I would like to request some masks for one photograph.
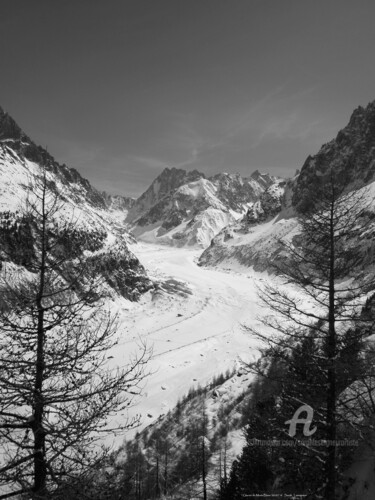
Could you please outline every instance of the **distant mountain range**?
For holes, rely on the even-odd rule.
[[[153,182],[149,188],[136,200],[128,213],[126,221],[137,239],[155,243],[159,242],[178,246],[193,245],[208,246],[212,238],[224,227],[240,218],[261,196],[271,185],[280,182],[277,178],[257,171],[248,178],[244,178],[237,174],[221,173],[207,178],[204,174],[195,170],[188,172],[182,169],[166,168]]]
[[[79,219],[86,232],[106,234],[102,239],[102,260],[107,252],[121,254],[119,270],[123,277],[114,280],[113,286],[123,294],[134,299],[151,285],[141,264],[128,249],[127,244],[136,240],[179,246],[199,246],[205,249],[200,259],[200,265],[229,267],[237,265],[265,270],[280,251],[279,238],[293,238],[298,232],[297,214],[308,205],[310,195],[332,166],[339,174],[340,181],[349,190],[373,183],[375,171],[375,100],[365,108],[359,107],[353,113],[347,126],[337,134],[336,138],[324,145],[316,155],[308,157],[300,171],[293,179],[285,180],[257,171],[245,178],[237,174],[221,173],[209,177],[196,170],[190,171],[166,167],[138,199],[99,192],[75,170],[59,163],[46,151],[31,140],[9,115],[0,108],[0,213],[18,211],[25,199],[29,179],[41,175],[41,164],[47,164],[50,183],[75,213],[79,213]]]

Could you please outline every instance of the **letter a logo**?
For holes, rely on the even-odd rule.
[[[317,430],[316,425],[313,429],[309,429],[313,419],[313,414],[314,412],[312,407],[308,405],[303,405],[298,408],[291,419],[285,422],[285,424],[289,424],[289,435],[293,438],[296,434],[296,428],[297,424],[304,424],[303,432],[304,436],[310,436],[314,434]],[[306,412],[307,415],[306,418],[300,418],[301,413]]]

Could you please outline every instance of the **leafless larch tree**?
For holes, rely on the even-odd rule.
[[[103,444],[105,435],[124,431],[137,424],[136,419],[126,418],[126,412],[140,393],[149,354],[145,346],[125,367],[114,369],[108,366],[108,351],[117,344],[120,334],[118,320],[106,307],[102,292],[104,283],[82,251],[81,234],[73,215],[69,220],[63,217],[64,205],[54,186],[48,182],[48,168],[42,178],[34,182],[24,211],[16,223],[18,234],[22,233],[22,247],[13,250],[5,244],[0,279],[0,448],[0,499],[22,494],[28,498],[41,499],[56,497],[67,485],[71,487],[90,476],[103,460],[108,450]],[[2,227],[2,235],[10,229]]]

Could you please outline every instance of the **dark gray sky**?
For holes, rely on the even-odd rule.
[[[292,175],[303,163],[308,154],[314,154],[346,124],[353,109],[375,99],[375,1],[369,0],[0,0],[0,105],[13,116],[26,133],[49,150],[59,161],[76,168],[98,188],[129,195],[139,195],[166,165],[199,170],[209,174],[225,171],[248,175],[256,169],[284,176]]]

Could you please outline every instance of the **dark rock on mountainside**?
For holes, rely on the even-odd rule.
[[[259,185],[266,189],[270,186],[275,182],[275,177],[267,173],[260,173],[258,169],[251,174],[251,178],[255,180]]]
[[[24,134],[20,128],[9,114],[7,113],[0,107],[0,141],[8,140],[19,141],[23,140],[27,143],[29,141],[28,137]]]
[[[287,182],[284,181],[280,182],[274,183],[266,188],[266,189],[261,195],[259,199],[248,211],[243,219],[244,224],[249,225],[264,222],[276,216],[281,211],[284,193],[284,188]]]
[[[206,266],[219,265],[223,263],[236,261],[240,264],[245,267],[252,265],[255,270],[262,271],[267,269],[270,262],[279,256],[281,251],[280,245],[277,245],[275,239],[272,235],[272,231],[262,239],[251,241],[253,234],[256,234],[257,226],[262,226],[265,222],[269,222],[279,214],[281,210],[284,197],[284,192],[286,181],[278,180],[272,184],[262,193],[257,201],[249,208],[247,212],[240,220],[236,221],[224,228],[212,239],[211,244],[200,256],[198,264],[202,266]]]
[[[124,211],[124,212],[129,210],[135,205],[136,199],[130,197],[119,195],[112,195],[102,191],[102,196],[104,197],[106,204],[107,208],[110,210]]]
[[[324,145],[316,155],[307,158],[295,183],[292,202],[296,209],[302,211],[309,205],[310,193],[314,192],[318,183],[324,182],[331,169],[335,171],[335,176],[340,184],[348,188],[361,187],[374,179],[375,169],[375,100],[366,107],[358,107],[353,113],[347,126],[338,133],[335,139]]]
[[[196,170],[190,171],[186,171],[182,169],[172,168],[165,168],[159,176],[154,180],[150,186],[135,202],[126,219],[130,222],[133,221],[143,215],[149,210],[163,200],[172,194],[181,186],[190,182],[193,182],[205,177],[204,175]],[[155,208],[156,212],[161,209]]]
[[[217,188],[217,198],[227,207],[235,211],[241,212],[243,210],[244,204],[254,202],[259,199],[259,197],[263,191],[269,187],[275,180],[275,178],[266,174],[262,174],[256,171],[248,178],[243,178],[238,174],[221,173],[208,178]]]

